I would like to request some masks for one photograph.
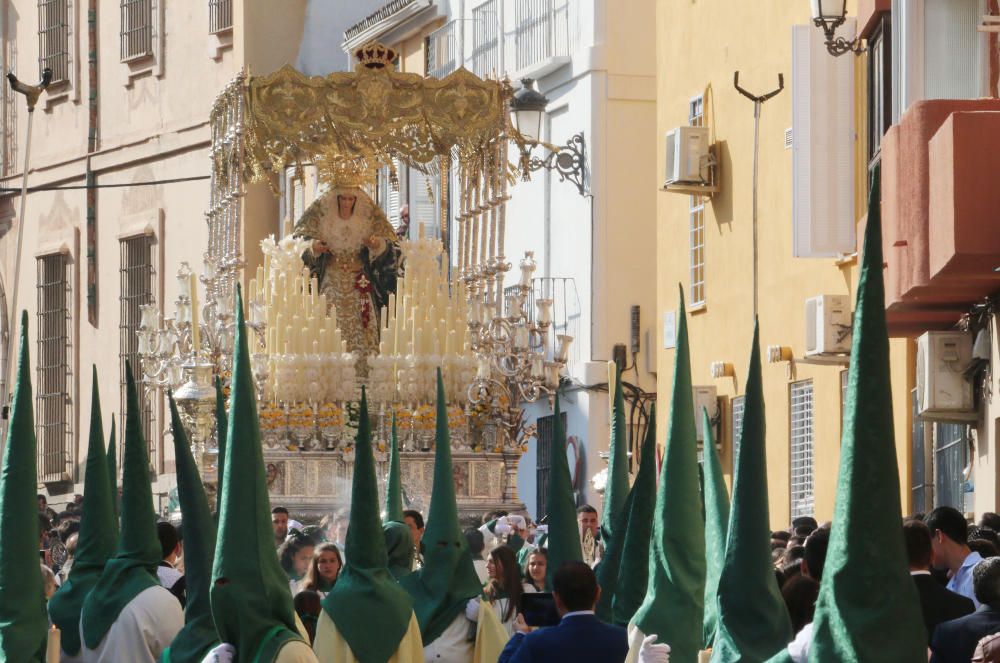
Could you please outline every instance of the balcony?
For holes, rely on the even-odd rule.
[[[426,75],[437,78],[443,78],[457,68],[456,31],[457,22],[453,20],[433,32],[428,36],[426,53],[427,57]]]
[[[571,3],[567,0],[518,0],[515,5],[514,48],[509,68],[514,73],[514,78],[529,77],[540,78],[567,63],[573,47],[571,41],[575,36],[574,31],[570,29],[571,15],[570,15]]]
[[[882,191],[883,243],[886,265],[886,307],[891,336],[914,336],[928,330],[951,328],[976,301],[1000,290],[1000,228],[997,217],[1000,206],[1000,188],[995,177],[1000,170],[1000,100],[937,100],[916,102],[887,133],[882,144]]]

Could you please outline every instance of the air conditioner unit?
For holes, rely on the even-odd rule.
[[[917,339],[916,380],[918,416],[927,420],[959,421],[975,420],[977,414],[974,408],[972,383],[965,379],[964,372],[972,360],[972,335],[966,332],[926,332]]]
[[[681,126],[666,132],[665,139],[665,184],[692,183],[706,183],[707,179],[703,175],[703,171],[707,172],[709,157],[709,129],[705,127]]]
[[[705,434],[703,428],[702,412],[703,408],[707,410],[709,417],[713,422],[718,420],[720,414],[716,386],[693,386],[693,397],[695,412],[696,439],[700,443],[704,442]],[[713,432],[717,447],[721,448],[721,442],[717,426],[713,424]]]
[[[806,357],[821,355],[849,353],[851,347],[852,325],[852,315],[849,296],[843,295],[821,295],[807,299],[805,303],[806,333]]]

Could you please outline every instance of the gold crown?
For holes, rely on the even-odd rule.
[[[375,69],[392,68],[397,55],[395,50],[376,41],[372,40],[358,48],[355,52],[355,56],[361,66],[371,69]]]

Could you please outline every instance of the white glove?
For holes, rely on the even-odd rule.
[[[638,656],[638,663],[669,663],[671,648],[666,644],[655,644],[658,637],[654,634],[645,638],[642,643]]]
[[[231,663],[235,660],[236,652],[234,645],[224,643],[216,647],[209,651],[202,661],[202,663]]]
[[[522,516],[516,515],[512,515],[507,517],[508,522],[515,528],[518,530],[522,530],[526,529],[527,525],[525,518]]]
[[[539,534],[547,534],[549,529],[547,524],[541,524],[543,525],[538,525],[536,528],[536,532]]]
[[[465,609],[465,615],[469,621],[478,622],[478,619],[480,607],[480,598],[469,599]]]
[[[505,535],[511,532],[512,528],[508,521],[508,516],[501,516],[497,521],[494,527],[493,533],[497,536]]]

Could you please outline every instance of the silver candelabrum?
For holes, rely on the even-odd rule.
[[[524,410],[520,405],[555,393],[568,359],[573,336],[560,334],[551,340],[553,299],[536,298],[534,316],[529,303],[536,264],[533,252],[527,251],[520,263],[521,277],[518,285],[502,290],[503,274],[511,268],[501,257],[478,266],[464,276],[470,293],[472,315],[469,323],[472,346],[478,361],[477,375],[467,391],[473,408],[489,411],[491,419],[497,422],[498,443],[504,455],[507,476],[504,500],[515,500],[517,463],[524,443],[535,434],[524,422]]]
[[[213,378],[230,374],[235,332],[235,322],[231,291],[218,285],[227,277],[213,259],[206,256],[202,276],[196,279],[188,263],[182,262],[177,273],[179,291],[173,316],[164,318],[154,302],[141,307],[138,348],[142,364],[142,377],[147,398],[157,391],[172,391],[192,447],[193,454],[203,477],[209,479],[214,477],[217,453],[215,415],[216,395]],[[207,296],[203,299],[198,297],[198,282],[202,283]]]

